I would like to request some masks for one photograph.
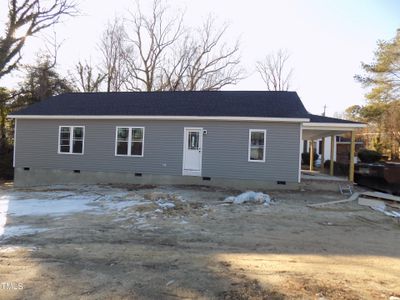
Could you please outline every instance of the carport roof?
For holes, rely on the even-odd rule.
[[[361,124],[363,123],[353,122],[355,121],[346,120],[335,118],[317,115],[309,114],[310,122],[313,123],[331,123],[350,124]]]
[[[366,127],[366,124],[356,122],[328,117],[309,114],[311,120],[302,124],[302,140],[316,140],[320,138],[335,135],[340,135],[357,129]]]

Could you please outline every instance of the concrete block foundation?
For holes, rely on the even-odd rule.
[[[244,180],[221,178],[215,178],[188,176],[173,176],[130,173],[114,172],[91,172],[79,170],[41,169],[35,168],[15,168],[14,175],[14,187],[28,187],[59,184],[111,184],[115,183],[130,184],[141,184],[186,185],[198,185],[217,186],[242,190],[251,189],[265,190],[272,189],[276,190],[280,189],[285,190],[296,190],[300,187],[298,183],[279,182],[270,182],[250,180]]]

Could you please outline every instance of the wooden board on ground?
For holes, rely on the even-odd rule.
[[[357,193],[354,193],[347,199],[326,202],[313,204],[307,205],[309,207],[314,207],[314,208],[326,206],[326,205],[337,204],[349,202],[356,200],[359,196],[359,193],[355,192]]]
[[[379,192],[365,192],[361,194],[364,198],[364,196],[368,198],[376,198],[384,200],[388,200],[393,201],[400,202],[400,197],[385,193]]]
[[[360,205],[374,207],[385,205],[385,202],[382,200],[368,198],[362,197],[362,194],[358,199],[358,204]]]

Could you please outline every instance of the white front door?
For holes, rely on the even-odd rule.
[[[201,176],[202,160],[202,152],[203,128],[184,128],[184,140],[183,163],[183,175],[196,176]]]

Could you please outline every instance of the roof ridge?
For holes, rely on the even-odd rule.
[[[201,90],[198,90],[194,91],[116,91],[108,92],[104,91],[96,92],[84,92],[80,91],[72,92],[68,92],[61,94],[53,96],[51,97],[61,96],[59,95],[76,94],[151,94],[174,93],[214,93],[216,94],[223,93],[271,93],[269,94],[276,93],[280,93],[284,94],[285,93],[289,94],[293,93],[297,94],[297,92],[295,91],[278,91],[256,90],[223,90],[213,91]]]

